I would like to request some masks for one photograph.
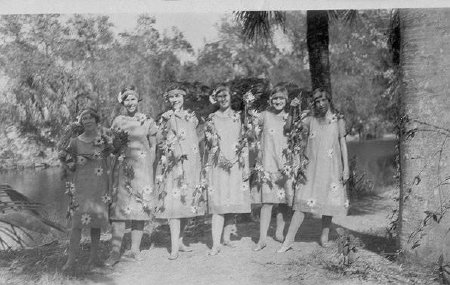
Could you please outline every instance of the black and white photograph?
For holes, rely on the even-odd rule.
[[[256,1],[250,4],[243,1],[170,0],[152,1],[33,1],[0,1],[0,78],[0,284],[134,284],[194,284],[450,284],[450,74],[450,6],[434,1],[397,2],[360,5],[347,1],[303,1]]]

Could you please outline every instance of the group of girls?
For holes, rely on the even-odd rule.
[[[293,115],[285,110],[299,108],[299,99],[289,102],[287,90],[282,86],[276,86],[271,91],[268,108],[260,113],[251,110],[249,104],[242,113],[231,108],[233,94],[227,85],[216,87],[209,100],[218,107],[200,127],[196,114],[184,108],[186,89],[174,83],[163,95],[170,108],[157,121],[137,111],[140,98],[134,87],[126,88],[119,93],[118,100],[127,112],[114,118],[110,131],[99,126],[99,117],[93,108],[80,112],[79,121],[83,128],[83,133],[71,139],[64,151],[63,165],[73,173],[71,180],[66,184],[68,193],[71,198],[69,209],[72,226],[68,259],[63,269],[70,269],[74,266],[83,226],[91,229],[91,249],[89,265],[98,265],[97,252],[101,229],[109,222],[112,226],[112,250],[105,264],[111,266],[120,261],[122,241],[126,222],[131,225],[131,249],[122,255],[138,260],[142,258],[139,250],[145,222],[155,218],[168,220],[171,239],[171,251],[169,259],[176,259],[180,252],[193,250],[183,242],[184,230],[190,218],[206,214],[212,214],[212,246],[209,255],[218,255],[222,245],[231,246],[230,236],[234,226],[234,214],[251,213],[251,204],[262,204],[260,215],[260,235],[254,251],[264,250],[271,218],[273,205],[277,206],[275,239],[282,244],[277,252],[284,252],[290,249],[306,212],[322,215],[322,232],[320,243],[326,247],[332,216],[346,214],[348,206],[345,185],[349,175],[344,120],[334,109],[329,93],[319,88],[313,92],[312,109],[306,116],[302,116],[292,125]],[[297,158],[297,163],[305,165],[305,183],[297,183],[296,176],[282,170],[293,161],[287,156],[289,127],[306,129],[306,148],[303,154]],[[126,133],[126,146],[119,151],[111,151],[116,145],[114,137]],[[287,235],[283,234],[289,207],[294,210]]]

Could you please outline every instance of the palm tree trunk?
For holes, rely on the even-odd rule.
[[[328,91],[331,95],[330,65],[329,58],[329,30],[328,32],[329,21],[328,12],[323,10],[312,10],[307,12],[307,43],[309,58],[310,69],[312,89],[315,89],[321,87]]]
[[[445,205],[450,206],[450,179],[445,185],[445,178],[450,177],[450,97],[449,93],[450,59],[450,9],[405,9],[400,11],[401,42],[400,63],[402,74],[402,103],[405,115],[410,119],[405,127],[406,131],[413,130],[413,138],[403,133],[400,144],[400,157],[402,182],[401,187],[400,224],[400,244],[409,257],[416,256],[422,262],[436,261],[438,256],[442,254],[450,262],[450,237],[447,233],[450,223],[450,211],[445,214]],[[443,213],[443,218],[437,223]],[[426,219],[426,227],[423,226]]]

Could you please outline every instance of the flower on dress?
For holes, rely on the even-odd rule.
[[[104,175],[103,174],[103,168],[99,167],[98,167],[94,169],[95,174],[98,176]]]
[[[164,176],[162,175],[157,175],[156,177],[156,181],[158,184],[163,182],[164,178]]]
[[[212,187],[208,187],[208,192],[209,194],[213,194],[214,193],[214,189]]]
[[[198,154],[198,147],[194,145],[193,147],[192,145],[192,152],[196,154],[197,152]]]
[[[277,196],[279,200],[284,200],[286,196],[285,195],[285,191],[283,190],[278,190],[277,192]]]
[[[111,198],[108,194],[104,194],[102,197],[102,199],[103,203],[107,204],[111,204],[109,203],[113,200]]]
[[[66,182],[66,190],[65,194],[70,195],[74,195],[76,190],[75,185],[74,183],[70,182]]]
[[[331,188],[331,192],[334,193],[336,193],[337,192],[339,188],[338,184],[334,183],[331,183],[330,188]]]
[[[132,211],[132,208],[129,206],[128,206],[124,209],[124,213],[127,215],[130,215]]]
[[[310,131],[309,137],[312,139],[316,137],[316,134],[313,130],[311,133]]]
[[[103,144],[103,138],[101,136],[97,136],[94,140],[94,144],[95,146],[99,146]]]
[[[330,119],[330,123],[332,123],[337,121],[337,117],[336,114],[333,114]]]
[[[100,151],[98,150],[96,150],[93,154],[94,159],[101,159],[102,156]]]
[[[327,153],[329,158],[333,158],[333,153],[334,153],[333,149],[329,149]]]
[[[174,198],[179,198],[181,193],[180,194],[180,190],[178,188],[174,188],[172,191],[172,194]]]
[[[243,183],[241,186],[241,190],[244,192],[245,192],[249,190],[249,185],[247,183]]]
[[[269,131],[269,134],[273,136],[274,134],[275,136],[275,129],[271,128],[267,131]]]
[[[346,208],[349,208],[349,200],[347,199],[344,204],[345,209]]]
[[[308,207],[312,208],[313,207],[315,206],[316,201],[313,199],[308,199],[307,202]]]
[[[90,224],[91,220],[91,216],[88,214],[83,214],[81,217],[81,222],[83,225],[87,225]]]
[[[183,129],[181,129],[178,134],[178,138],[181,140],[184,140],[186,136],[186,131]]]
[[[79,165],[83,165],[86,164],[87,160],[84,156],[78,156],[77,159],[77,161]]]
[[[138,155],[140,159],[144,159],[146,157],[147,153],[143,150],[142,150],[138,152]]]

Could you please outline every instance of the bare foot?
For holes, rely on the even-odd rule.
[[[119,253],[115,253],[113,252],[109,258],[104,262],[104,265],[108,267],[112,267],[117,264],[120,260],[120,255]]]
[[[266,247],[266,244],[264,243],[259,243],[258,241],[258,243],[254,249],[252,250],[256,251],[260,251]]]
[[[168,259],[170,260],[174,260],[178,258],[178,252],[174,252],[172,253],[171,253]]]
[[[125,252],[123,256],[126,258],[135,260],[136,261],[142,261],[143,259],[142,255],[141,255],[140,251],[134,251],[130,250],[130,251]]]
[[[283,243],[284,239],[284,237],[282,233],[276,233],[275,238],[275,240],[281,243]]]

